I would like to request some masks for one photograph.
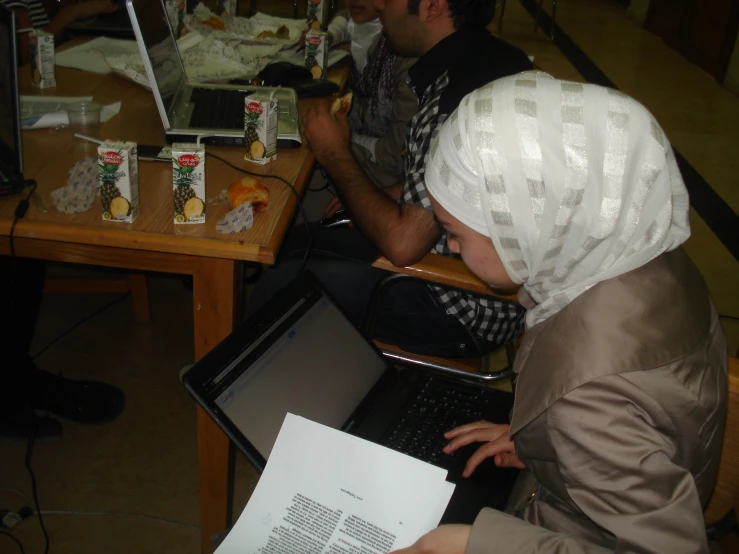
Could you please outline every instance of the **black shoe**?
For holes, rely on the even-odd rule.
[[[66,419],[85,424],[101,424],[115,420],[123,411],[125,403],[125,397],[122,391],[114,386],[98,382],[84,381],[75,381],[65,378],[60,375],[54,375],[42,370],[37,370],[31,402],[34,408],[51,412]]]
[[[39,416],[31,409],[26,409],[7,416],[0,416],[0,438],[28,439],[33,434],[36,441],[51,441],[59,439],[62,433],[62,425],[56,420],[47,416]]]

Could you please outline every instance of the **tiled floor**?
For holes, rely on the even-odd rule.
[[[45,519],[54,554],[167,552],[196,553],[199,549],[194,405],[177,381],[178,370],[192,358],[192,307],[190,295],[175,276],[155,275],[150,278],[152,317],[150,324],[136,324],[128,297],[73,331],[38,358],[39,365],[70,377],[108,381],[122,388],[127,394],[127,410],[117,422],[95,428],[65,423],[62,441],[36,444],[33,457],[42,511],[77,511],[148,515],[162,520],[145,519],[128,515],[77,515],[49,513]],[[612,0],[560,0],[556,22],[619,87],[643,102],[656,114],[673,143],[734,210],[739,210],[736,151],[739,128],[739,100],[624,16],[622,7]],[[693,235],[685,247],[706,277],[720,313],[739,317],[739,265],[696,213],[692,214]],[[510,1],[505,16],[503,37],[535,57],[535,64],[556,76],[576,80],[583,79],[541,31],[534,36],[532,17],[515,1]],[[39,350],[86,315],[116,299],[115,295],[56,294],[45,297],[33,351]],[[0,440],[0,510],[28,504],[18,494],[30,496],[30,482],[24,466],[25,443]],[[256,481],[256,474],[242,458],[237,459],[236,512],[240,511]],[[41,552],[43,546],[38,523],[30,518],[13,530],[28,552]],[[724,319],[732,353],[739,347],[739,320]],[[308,198],[311,214],[320,214],[326,198]],[[13,552],[14,545],[0,535],[0,553]],[[56,267],[55,272],[69,272],[70,268]]]

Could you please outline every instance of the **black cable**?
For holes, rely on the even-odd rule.
[[[84,317],[50,342],[33,355],[31,359],[35,359],[83,324],[106,310],[116,304],[122,301],[130,295],[130,290],[119,297],[103,306],[90,314]]]
[[[15,537],[11,534],[4,531],[0,531],[0,535],[2,535],[6,536],[12,540],[17,545],[20,550],[21,554],[25,554],[25,551],[21,542]]]
[[[737,321],[739,321],[739,317],[730,315],[719,314],[718,317],[721,318],[729,319]]]
[[[246,170],[235,165],[221,157],[206,151],[206,156],[209,156],[242,173],[260,178],[267,178],[279,180],[289,188],[295,196],[298,209],[303,219],[308,237],[308,244],[300,267],[299,274],[303,270],[313,246],[313,239],[308,220],[301,202],[301,198],[297,191],[290,182],[280,176],[260,174]]]
[[[30,189],[26,197],[19,202],[14,211],[14,219],[11,227],[9,236],[10,250],[11,257],[15,259],[14,234],[14,230],[18,221],[24,217],[30,205],[29,201],[30,198],[37,188],[37,184],[35,180],[29,180],[27,182]]]
[[[49,550],[49,539],[47,531],[44,524],[37,492],[36,478],[31,466],[31,462],[36,435],[37,433],[38,421],[36,417],[34,417],[34,422],[33,429],[28,439],[25,461],[25,465],[30,476],[32,489],[32,495],[35,505],[36,514],[45,540],[45,545],[44,554],[48,554]]]

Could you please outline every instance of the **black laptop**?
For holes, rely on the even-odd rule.
[[[18,74],[15,18],[13,12],[0,3],[0,196],[15,194],[22,191],[24,186],[24,180],[22,175],[23,167],[19,98],[17,79]]]
[[[440,451],[444,445],[443,432],[461,424],[483,419],[500,423],[507,422],[513,399],[512,394],[410,368],[398,370],[354,327],[328,295],[316,277],[306,271],[188,371],[183,377],[184,385],[260,472],[264,468],[285,416],[289,412],[403,452],[448,470],[448,480],[458,485],[441,522],[472,522],[482,506],[503,509],[518,470],[497,468],[490,459],[484,462],[468,480],[460,477],[466,461],[479,445],[471,445],[450,456]]]

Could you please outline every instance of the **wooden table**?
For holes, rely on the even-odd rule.
[[[74,138],[68,129],[23,131],[24,175],[37,180],[39,192],[50,209],[45,213],[38,211],[33,201],[24,219],[18,222],[14,231],[14,247],[18,256],[132,269],[188,274],[193,276],[194,352],[197,361],[230,333],[240,319],[243,262],[274,263],[296,208],[296,198],[284,184],[274,179],[263,179],[271,194],[271,208],[255,215],[253,229],[234,235],[220,235],[215,231],[216,222],[229,211],[225,203],[207,205],[207,223],[203,225],[173,225],[172,165],[155,162],[139,162],[141,214],[132,225],[102,220],[100,202],[84,214],[64,215],[53,208],[49,193],[66,184],[66,174],[76,160],[96,155],[96,146]],[[20,71],[20,93],[54,96],[91,96],[102,105],[122,100],[121,113],[102,126],[101,138],[133,141],[144,144],[165,145],[165,136],[152,93],[119,77],[93,74],[71,69],[57,68],[57,88],[42,91],[31,86],[29,67],[23,67]],[[210,536],[225,529],[230,520],[230,443],[226,436],[198,405],[197,418],[201,539],[203,552],[212,552]],[[292,183],[301,194],[311,174],[315,159],[308,148],[279,149],[277,161],[264,166],[243,162],[243,148],[229,147],[208,147],[210,151],[241,167],[266,175],[279,175]],[[206,195],[212,199],[242,175],[217,160],[206,158]],[[9,235],[14,213],[20,195],[0,200],[0,253],[7,255],[10,251]],[[329,78],[344,86],[348,73],[348,64],[341,62],[329,72]],[[319,100],[301,101],[300,111]]]

